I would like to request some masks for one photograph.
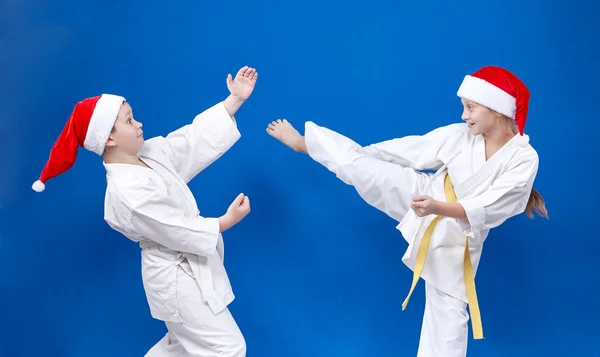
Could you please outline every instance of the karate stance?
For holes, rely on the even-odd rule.
[[[227,307],[235,298],[223,263],[224,253],[222,233],[242,220],[250,211],[250,198],[240,193],[223,216],[216,218],[202,217],[187,183],[224,154],[241,136],[237,128],[234,115],[251,94],[255,86],[258,74],[254,68],[242,67],[233,80],[230,74],[226,80],[230,95],[223,101],[197,115],[191,123],[163,137],[157,137],[144,141],[141,123],[135,120],[130,106],[123,97],[107,94],[83,100],[77,104],[65,128],[52,149],[49,159],[39,179],[32,187],[38,192],[44,190],[46,181],[70,169],[74,163],[79,146],[102,156],[107,175],[107,186],[105,200],[105,220],[114,229],[140,245],[143,283],[152,317],[165,322],[169,332],[145,356],[181,357],[185,356],[208,357],[243,357],[246,353],[246,345],[242,334]]]
[[[532,187],[538,168],[538,155],[523,132],[528,111],[529,91],[519,79],[507,70],[490,66],[465,77],[458,91],[463,107],[462,122],[443,126],[421,136],[407,136],[363,147],[346,137],[310,122],[306,122],[304,138],[287,120],[274,121],[266,127],[269,134],[297,152],[305,153],[332,172],[345,183],[353,186],[365,201],[399,222],[398,228],[409,244],[402,261],[413,271],[413,284],[403,305],[404,309],[420,276],[425,280],[426,303],[418,352],[418,357],[465,357],[467,349],[469,316],[466,309],[468,303],[475,339],[484,338],[475,290],[474,277],[488,231],[510,218],[525,211],[531,217],[534,211],[547,218],[547,212],[542,198]],[[435,174],[419,172],[423,170],[437,170]]]

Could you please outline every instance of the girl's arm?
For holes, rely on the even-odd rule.
[[[457,218],[466,235],[473,236],[481,231],[497,227],[510,218],[524,212],[531,192],[538,168],[538,156],[534,150],[530,149],[513,162],[505,173],[497,179],[493,183],[486,191],[475,197],[459,200],[459,203],[465,211],[466,219]],[[454,206],[455,211],[449,213],[457,213],[458,209]],[[450,210],[449,205],[442,209]]]
[[[459,203],[446,202],[436,201],[435,203],[434,214],[440,216],[453,218],[461,220],[466,220],[467,216],[466,212],[463,206]]]

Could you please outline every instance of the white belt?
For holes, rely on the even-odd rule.
[[[186,267],[182,264],[186,260],[191,270],[192,274],[198,285],[202,293],[203,301],[206,302],[214,314],[218,314],[227,307],[217,295],[214,289],[211,270],[208,264],[202,264],[202,269],[201,266],[200,259],[207,259],[193,254],[179,253],[180,256],[176,262],[180,266],[185,270]]]

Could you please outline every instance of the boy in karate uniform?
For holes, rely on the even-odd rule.
[[[105,220],[114,229],[140,245],[143,283],[152,316],[165,322],[169,332],[145,356],[244,357],[246,352],[245,340],[228,308],[234,296],[223,262],[224,255],[222,233],[242,220],[250,212],[250,202],[247,196],[239,194],[222,217],[208,218],[202,217],[187,183],[231,148],[241,136],[237,128],[234,116],[253,91],[258,75],[254,68],[242,67],[234,79],[229,74],[226,80],[230,95],[223,101],[197,115],[191,123],[167,135],[144,140],[141,123],[135,120],[131,107],[122,96],[106,94],[86,99],[77,104],[66,126],[51,150],[50,157],[39,179],[32,186],[38,193],[44,190],[46,181],[70,169],[75,161],[79,146],[102,156],[107,175],[107,184],[105,200]]]

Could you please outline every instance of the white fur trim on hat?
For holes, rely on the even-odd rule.
[[[89,124],[84,143],[84,148],[101,156],[104,153],[105,145],[116,120],[122,104],[125,100],[123,97],[109,94],[103,94],[96,105]]]
[[[467,74],[458,90],[457,95],[462,98],[468,99],[473,101],[514,119],[516,110],[516,99],[506,92],[490,83],[479,78],[468,75]]]

